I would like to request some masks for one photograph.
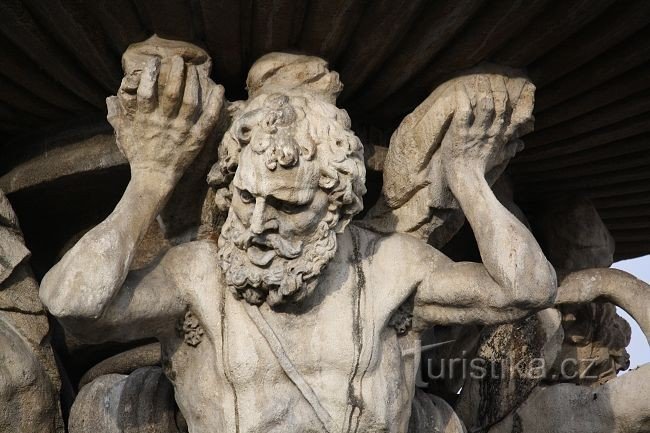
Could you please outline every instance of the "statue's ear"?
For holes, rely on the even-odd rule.
[[[215,162],[207,175],[207,181],[208,185],[214,188],[220,188],[229,183],[225,178],[221,170],[219,161]]]
[[[227,213],[230,207],[232,195],[232,180],[234,173],[224,174],[220,161],[217,161],[211,168],[207,176],[207,182],[210,187],[214,191],[214,195],[213,199],[215,204],[220,212]]]

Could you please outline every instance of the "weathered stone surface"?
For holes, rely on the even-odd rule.
[[[467,377],[460,396],[454,407],[470,432],[484,430],[502,419],[525,401],[527,397],[547,375],[555,361],[564,336],[559,312],[555,309],[546,309],[521,321],[511,324],[487,327],[482,330],[478,349],[472,359],[479,359],[487,372],[484,377]]]
[[[467,430],[450,405],[443,399],[434,395],[426,393],[420,390],[416,390],[410,417],[408,433],[415,433],[436,432],[443,433],[466,433]]]
[[[597,388],[564,384],[537,387],[524,404],[501,422],[490,429],[488,433],[509,433],[513,432],[534,433],[545,433],[549,432],[560,433],[580,432],[599,433],[645,433],[650,431],[650,421],[646,396],[650,378],[650,365],[645,365]]]
[[[498,134],[497,139],[507,144],[485,164],[485,173],[490,184],[497,180],[512,157],[524,147],[519,138],[532,130],[532,112],[534,105],[534,86],[520,72],[491,65],[486,65],[474,71],[468,71],[438,87],[415,111],[406,117],[392,136],[383,166],[384,180],[382,197],[374,208],[370,210],[365,222],[369,228],[384,233],[400,232],[413,234],[439,248],[445,245],[461,227],[465,220],[462,212],[447,183],[442,154],[438,149],[449,129],[457,106],[455,91],[465,91],[473,105],[478,104],[485,95],[494,93],[497,116],[501,124],[501,130],[485,131],[486,134]]]
[[[546,207],[536,218],[536,230],[549,259],[557,269],[572,271],[591,268],[606,268],[612,265],[615,246],[614,240],[602,220],[592,202],[582,197],[570,197],[547,203]]]
[[[114,136],[106,134],[98,134],[89,138],[80,140],[67,145],[56,147],[47,152],[14,167],[0,178],[0,188],[9,193],[41,185],[51,181],[65,177],[114,167],[126,164],[126,160],[116,147]]]
[[[465,431],[457,415],[442,400],[415,392],[421,335],[435,325],[494,325],[516,321],[551,306],[556,298],[557,276],[528,227],[500,203],[490,187],[520,146],[519,137],[532,129],[533,84],[496,69],[479,69],[439,86],[428,101],[402,124],[384,162],[384,203],[404,215],[376,232],[350,222],[362,210],[366,176],[363,145],[352,131],[349,115],[334,104],[343,84],[319,57],[280,53],[265,55],[252,65],[248,79],[249,99],[228,104],[223,89],[209,79],[210,59],[205,51],[189,44],[153,38],[128,49],[123,58],[125,77],[116,95],[107,100],[110,121],[116,132],[118,147],[129,162],[132,179],[113,213],[83,236],[44,277],[39,296],[68,332],[88,342],[129,341],[154,337],[160,341],[164,376],[159,369],[139,370],[128,376],[103,375],[84,387],[73,409],[71,431],[172,431],[182,426],[172,407],[171,390],[190,432],[294,432],[383,431],[388,432]],[[171,248],[161,248],[161,255],[144,268],[132,266],[138,246],[179,186],[221,125],[229,125],[219,144],[217,160],[207,176],[216,214],[228,212],[225,220],[202,216],[204,240],[185,243],[180,229]],[[560,339],[559,313],[551,311],[547,321],[540,312],[528,329],[507,325],[516,339],[500,348],[528,356],[541,350],[554,359]],[[440,243],[454,231],[435,218],[436,208],[466,218],[474,233],[483,263],[454,262],[426,242]],[[591,271],[569,274],[558,289],[557,302],[585,303],[614,293],[610,284],[600,285]],[[600,282],[613,276],[629,285],[613,301],[630,310],[645,328],[644,310],[630,305],[630,294],[643,289],[626,275],[602,273]],[[508,398],[488,416],[489,424],[499,421],[522,401]],[[502,383],[503,395],[532,390],[536,383]],[[506,326],[486,338],[505,341]],[[448,230],[445,236],[430,236],[438,226]],[[482,348],[484,356],[498,358],[503,354]],[[204,201],[193,209],[207,210],[211,203]]]
[[[57,393],[48,375],[34,349],[10,324],[11,322],[4,311],[0,311],[0,345],[1,349],[0,358],[0,431],[11,433],[53,433],[63,432],[59,411]]]
[[[137,369],[132,375],[111,374],[102,376],[82,388],[72,408],[69,421],[69,433],[99,432],[104,433],[181,433],[188,430],[180,430],[177,423],[177,410],[174,403],[173,388],[159,367]]]
[[[63,422],[61,415],[58,396],[60,381],[49,340],[49,327],[48,320],[38,298],[38,286],[26,262],[29,252],[24,244],[17,219],[7,199],[0,189],[0,373],[0,431],[22,433],[63,433]]]
[[[601,300],[609,299],[626,309],[638,320],[647,336],[647,302],[643,296],[647,286],[630,275],[605,269],[611,265],[614,247],[612,238],[592,204],[588,200],[574,197],[551,203],[534,219],[541,243],[560,274],[570,276],[561,281],[556,308],[546,310],[517,323],[484,328],[477,355],[501,369],[508,368],[507,374],[478,380],[468,377],[455,408],[469,429],[494,432],[509,431],[527,432],[548,431],[647,431],[643,424],[649,409],[647,405],[632,404],[625,410],[627,396],[613,390],[619,389],[617,373],[629,367],[629,356],[625,349],[630,341],[630,326],[616,312],[615,306]],[[590,395],[604,397],[605,402],[585,405],[585,398]],[[548,403],[553,398],[570,401],[555,416],[558,405]],[[635,374],[636,379],[646,384],[645,375]],[[552,384],[563,383],[579,385],[572,388]],[[509,208],[514,206],[505,193],[504,198]],[[579,411],[573,406],[583,404]],[[588,302],[602,297],[600,302]],[[516,365],[520,370],[509,370]]]
[[[8,200],[0,189],[0,284],[4,282],[18,266],[21,263],[30,255],[29,251],[25,246],[21,235],[16,216],[12,209]]]
[[[615,305],[603,302],[578,305],[568,305],[560,306],[559,310],[562,314],[562,326],[564,330],[564,341],[551,375],[558,378],[557,381],[596,386],[616,378],[619,372],[629,369],[630,359],[626,349],[631,339],[631,328],[627,321],[617,314]],[[585,360],[575,365],[565,365],[561,362],[568,359]]]
[[[147,345],[137,347],[120,353],[108,358],[97,364],[84,374],[79,383],[79,387],[82,388],[99,377],[110,374],[120,374],[127,375],[140,368],[146,366],[156,366],[160,364],[161,352],[159,343],[152,343]]]

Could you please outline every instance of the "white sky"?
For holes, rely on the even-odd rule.
[[[627,349],[631,359],[630,368],[634,368],[645,363],[650,362],[650,348],[645,337],[636,323],[629,315],[622,310],[618,309],[619,314],[625,318],[630,324],[632,328],[632,339],[630,344]],[[622,261],[615,263],[612,267],[618,269],[623,270],[632,274],[638,278],[650,284],[650,254],[634,259]],[[650,297],[650,293],[647,295]]]

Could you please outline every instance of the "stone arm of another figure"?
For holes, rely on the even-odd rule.
[[[121,200],[109,217],[85,235],[44,277],[40,290],[41,299],[50,312],[61,319],[72,322],[78,319],[99,319],[118,295],[127,277],[136,247],[166,202],[178,180],[197,154],[217,122],[223,101],[223,88],[214,84],[207,76],[201,78],[196,67],[187,63],[179,56],[173,56],[164,87],[159,90],[160,58],[152,56],[147,61],[143,69],[126,75],[117,96],[107,99],[108,119],[116,131],[117,144],[131,166],[131,180]],[[127,284],[123,290],[136,290]],[[202,92],[208,96],[201,98]]]
[[[555,304],[578,304],[592,302],[596,300],[606,300],[622,308],[636,320],[650,344],[650,286],[627,272],[606,268],[593,268],[570,273],[561,277]]]
[[[555,297],[557,284],[555,272],[530,231],[498,201],[485,178],[490,166],[499,163],[510,144],[499,141],[509,123],[504,119],[508,114],[507,101],[498,95],[504,92],[489,91],[489,81],[484,78],[484,85],[487,89],[476,103],[476,109],[472,110],[469,98],[461,89],[456,90],[456,109],[450,130],[441,144],[445,174],[450,187],[472,228],[477,241],[483,264],[449,262],[445,265],[436,267],[431,275],[426,277],[416,292],[415,303],[416,311],[424,321],[439,324],[497,323],[517,319],[533,311],[551,306]]]

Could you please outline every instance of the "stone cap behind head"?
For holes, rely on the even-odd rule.
[[[250,100],[263,93],[285,93],[289,91],[303,91],[323,99],[332,104],[336,104],[336,99],[343,89],[338,73],[329,70],[327,61],[319,57],[296,54],[273,52],[263,56],[254,63],[249,72],[246,82]]]

